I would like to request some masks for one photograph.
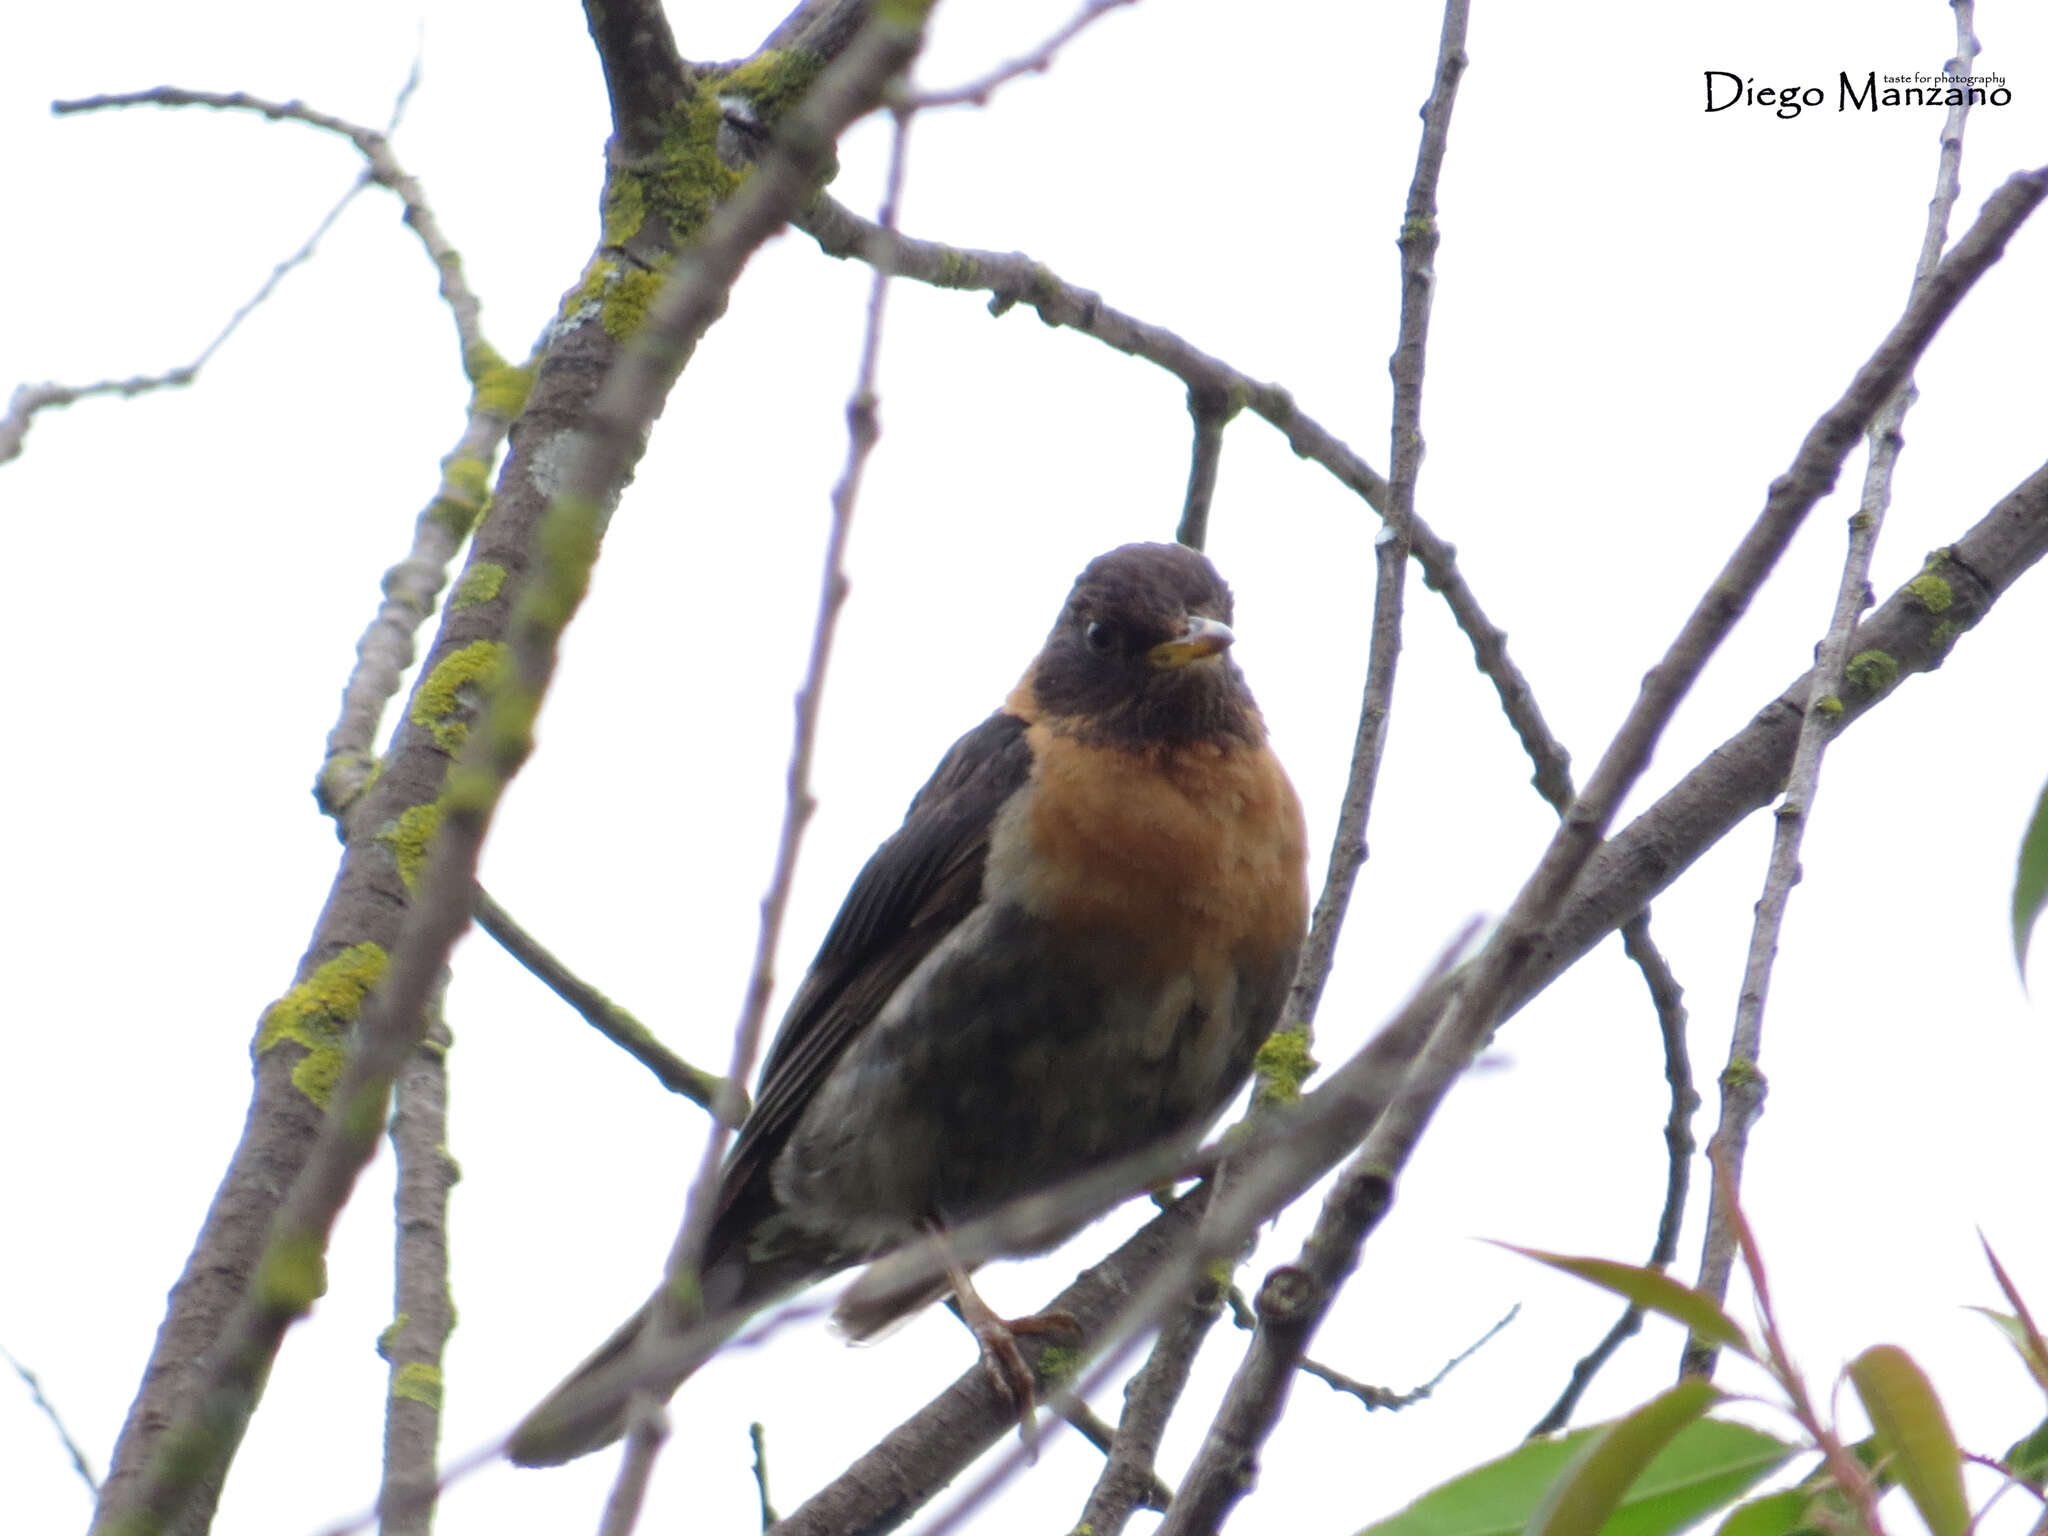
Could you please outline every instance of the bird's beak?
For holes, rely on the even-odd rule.
[[[1148,661],[1158,669],[1171,669],[1221,653],[1235,641],[1234,632],[1221,621],[1198,615],[1188,615],[1183,632],[1177,638],[1156,645],[1148,651]]]

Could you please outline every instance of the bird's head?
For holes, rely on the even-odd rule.
[[[1232,592],[1200,552],[1178,544],[1129,544],[1094,559],[1078,578],[1025,683],[1038,717],[1069,733],[1103,744],[1136,747],[1182,745],[1198,741],[1251,744],[1263,740],[1263,724],[1241,673],[1227,653],[1234,640]]]

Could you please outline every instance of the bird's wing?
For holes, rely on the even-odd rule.
[[[992,824],[1000,807],[1030,778],[1031,760],[1024,719],[1001,710],[957,741],[910,805],[903,825],[877,849],[857,877],[790,1005],[766,1059],[752,1113],[740,1132],[724,1172],[718,1222],[709,1243],[712,1254],[740,1236],[772,1199],[767,1172],[800,1113],[847,1044],[869,1024],[912,970],[978,903]]]

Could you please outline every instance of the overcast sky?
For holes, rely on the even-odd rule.
[[[307,793],[359,633],[458,432],[467,391],[430,267],[386,194],[367,194],[190,390],[46,414],[1,478],[11,739],[5,759],[9,1113],[0,1118],[0,1342],[33,1369],[101,1469],[248,1101],[247,1043],[311,934],[338,851]],[[1449,539],[1583,773],[1793,450],[1902,307],[1933,178],[1939,111],[1837,112],[1837,76],[1939,69],[1954,40],[1939,0],[1477,6],[1446,167],[1418,507]],[[1871,1342],[1900,1342],[1932,1371],[1966,1444],[1994,1454],[2040,1418],[2038,1395],[1972,1304],[1995,1303],[1975,1227],[2047,1310],[2042,1023],[2015,978],[2005,920],[2014,847],[2048,766],[2039,663],[2048,646],[2048,576],[2034,572],[1933,676],[1913,680],[1832,752],[1772,990],[1748,1194],[1795,1350],[1820,1381]],[[767,875],[866,278],[791,234],[761,252],[676,391],[616,520],[540,730],[485,856],[485,883],[549,945],[697,1062],[723,1062]],[[607,106],[578,8],[570,4],[110,4],[16,17],[0,61],[1,381],[117,377],[187,362],[356,176],[349,146],[299,127],[185,111],[51,120],[49,98],[170,83],[283,97],[380,124],[423,36],[423,80],[395,144],[461,250],[497,347],[523,354],[594,242]],[[1031,256],[1266,379],[1385,469],[1399,222],[1439,27],[1431,7],[1149,2],[1111,16],[991,105],[918,122],[904,222],[913,233]],[[950,741],[999,702],[1092,554],[1173,531],[1187,468],[1182,388],[1149,366],[967,296],[898,285],[882,361],[883,437],[861,503],[814,784],[819,797],[780,960],[785,997],[854,873]],[[1521,1302],[1519,1321],[1421,1406],[1387,1416],[1304,1381],[1233,1530],[1348,1533],[1525,1432],[1612,1317],[1609,1301],[1474,1239],[1642,1259],[1662,1196],[1662,1067],[1642,986],[1612,941],[1511,1025],[1437,1120],[1314,1353],[1359,1378],[1406,1389]],[[647,1292],[671,1238],[704,1123],[476,936],[452,985],[455,1301],[443,1445],[457,1453],[499,1433]],[[1354,1050],[1460,922],[1508,903],[1553,824],[1465,643],[1417,579],[1369,862],[1318,1027],[1325,1062]],[[1306,803],[1321,876],[1365,668],[1374,516],[1249,416],[1228,430],[1209,549],[1238,592],[1240,658]],[[747,1422],[761,1419],[785,1511],[968,1364],[971,1341],[938,1310],[866,1350],[811,1322],[689,1384],[643,1530],[752,1528]],[[2048,392],[2048,231],[2037,217],[1932,346],[1872,583],[1887,594],[2041,463]],[[220,1508],[221,1536],[311,1532],[375,1496],[389,1291],[389,1154],[367,1175],[337,1234],[329,1296],[288,1341]],[[1832,598],[1860,454],[1683,709],[1632,805],[1643,806],[1804,669]],[[1656,929],[1687,992],[1705,1141],[1770,829],[1757,815],[1656,905]],[[1958,231],[2006,174],[2048,161],[2048,11],[1986,0],[1978,32],[2013,101],[1971,117]],[[491,1469],[445,1500],[443,1532],[592,1529],[610,1456],[550,1474]],[[27,1532],[81,1526],[90,1504],[26,1392],[0,1378],[0,1524]],[[948,1],[921,72],[934,85],[976,74],[1056,27],[1069,0]],[[1065,1433],[977,1531],[1056,1532],[1074,1521],[1101,1457]],[[999,1310],[1030,1311],[1142,1216],[1126,1211],[1051,1256],[988,1273]],[[781,14],[772,1],[672,8],[680,48],[698,60],[747,54]],[[1596,1384],[1580,1420],[1618,1413],[1668,1381],[1681,1340],[1654,1322]],[[1176,1479],[1243,1343],[1220,1328],[1162,1458]],[[1824,90],[1821,109],[1703,111],[1706,70]],[[837,195],[871,212],[884,136],[870,123],[845,142]],[[1293,1256],[1315,1202],[1280,1221],[1243,1280]],[[1988,1529],[2022,1529],[2037,1511],[2010,1496]],[[1678,1269],[1696,1264],[1704,1166]]]

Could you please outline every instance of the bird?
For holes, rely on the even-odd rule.
[[[1301,806],[1234,658],[1233,594],[1205,555],[1180,544],[1130,543],[1093,559],[1076,579],[1042,648],[998,710],[958,740],[856,878],[789,1006],[761,1069],[758,1094],[725,1162],[699,1273],[690,1348],[647,1363],[662,1290],[523,1420],[507,1448],[520,1465],[557,1465],[609,1444],[627,1428],[627,1391],[599,1392],[606,1380],[667,1397],[755,1312],[805,1286],[1147,1148],[1194,1147],[1249,1077],[1257,1050],[1279,1020],[1307,924],[1306,845]],[[946,1282],[902,1304],[904,1314],[953,1290],[964,1309],[972,1295],[957,1264]],[[988,1349],[985,1308],[970,1316]],[[867,1318],[862,1334],[895,1320]]]

